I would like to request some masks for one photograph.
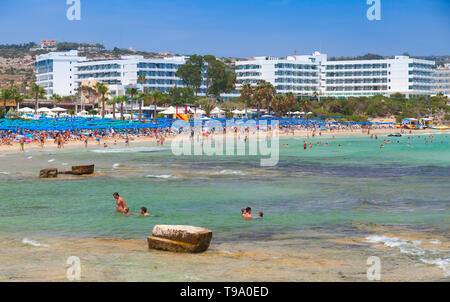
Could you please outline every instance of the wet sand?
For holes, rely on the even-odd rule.
[[[81,281],[193,281],[248,281],[252,282],[277,281],[367,281],[367,258],[371,256],[380,257],[382,266],[381,281],[450,281],[450,277],[438,266],[420,262],[406,254],[402,254],[397,248],[367,242],[367,237],[334,238],[329,234],[312,231],[268,237],[264,240],[244,242],[212,242],[210,249],[202,254],[180,254],[148,250],[145,240],[137,240],[62,238],[39,238],[32,244],[22,242],[21,238],[7,237],[1,238],[0,249],[9,252],[0,254],[0,281],[67,281],[66,271],[69,266],[65,262],[69,256],[78,256],[81,261]],[[378,225],[372,235],[395,237],[403,240],[422,241],[424,248],[439,250],[450,250],[450,239],[443,236]],[[364,228],[369,227],[362,224],[356,227]],[[430,244],[430,240],[440,244]],[[44,246],[33,246],[39,244]]]

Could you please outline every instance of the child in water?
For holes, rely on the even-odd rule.
[[[249,207],[246,208],[241,210],[242,216],[243,218],[248,220],[253,219],[258,219],[263,217],[263,212],[259,212],[257,217],[253,217],[251,214],[252,209]]]

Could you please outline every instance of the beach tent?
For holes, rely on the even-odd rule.
[[[41,113],[46,112],[44,113],[50,112],[50,109],[46,107],[42,107],[37,110],[38,113]]]
[[[238,114],[236,115],[245,114],[245,112],[243,109],[242,111],[237,109],[231,112],[234,114]]]
[[[176,114],[176,109],[172,106],[169,107],[169,108],[161,112],[160,113],[164,115],[172,115]]]
[[[35,110],[28,107],[26,107],[19,109],[18,112],[26,113],[30,113],[35,111]]]
[[[49,110],[52,112],[54,112],[58,113],[63,112],[67,112],[67,109],[65,109],[60,107],[56,107]]]
[[[211,114],[215,114],[214,115],[223,113],[226,112],[218,107],[215,107],[211,112]]]

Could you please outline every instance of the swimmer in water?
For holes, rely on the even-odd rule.
[[[119,192],[118,194],[117,192],[113,194],[113,196],[116,200],[116,211],[119,212],[124,213],[125,209],[129,209],[128,208],[123,198],[119,196]]]
[[[259,212],[257,217],[253,217],[251,214],[252,209],[249,207],[246,208],[241,210],[243,218],[248,220],[253,219],[259,219],[263,217],[263,212]]]
[[[141,216],[150,217],[157,217],[154,215],[150,215],[147,211],[149,210],[145,207],[141,207],[140,212]]]

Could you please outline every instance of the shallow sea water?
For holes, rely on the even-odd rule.
[[[313,143],[312,150],[303,151],[303,138],[280,138],[280,145],[289,144],[288,148],[280,147],[280,162],[276,167],[260,168],[258,157],[228,156],[219,157],[199,156],[174,156],[169,147],[159,147],[149,144],[138,144],[127,147],[76,149],[6,154],[0,157],[0,193],[3,198],[0,204],[0,280],[38,280],[65,281],[66,257],[79,256],[82,264],[82,280],[107,281],[289,281],[322,280],[366,281],[367,257],[379,256],[383,267],[383,280],[448,280],[450,271],[450,168],[450,134],[436,135],[432,144],[425,135],[394,138],[382,149],[378,148],[385,135],[374,141],[366,136],[332,138],[325,136],[307,140]],[[185,224],[205,227],[213,230],[213,240],[209,252],[199,255],[180,255],[147,250],[145,240],[156,224]],[[52,180],[42,180],[37,177],[41,168],[69,169],[71,165],[96,164],[96,174],[92,177],[62,177]],[[159,217],[125,217],[114,212],[115,202],[111,194],[118,191],[134,213],[143,205]],[[245,221],[240,218],[240,208],[251,206],[254,212],[264,211],[264,220]],[[328,142],[329,146],[317,146],[318,141]]]

